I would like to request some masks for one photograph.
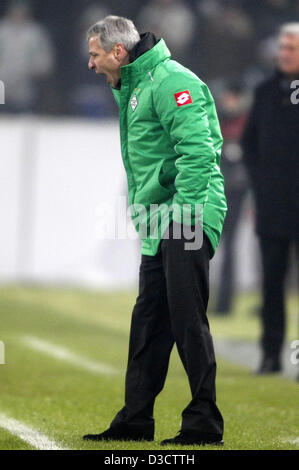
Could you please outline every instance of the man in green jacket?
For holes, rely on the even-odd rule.
[[[163,39],[157,40],[153,33],[139,34],[131,20],[121,17],[109,16],[90,28],[88,32],[90,58],[89,68],[99,74],[104,74],[119,106],[121,147],[124,166],[127,174],[130,207],[133,221],[142,241],[142,252],[139,279],[139,294],[132,315],[129,352],[126,380],[125,406],[117,413],[108,430],[100,434],[88,434],[83,439],[97,440],[154,440],[154,400],[164,386],[171,351],[175,342],[188,377],[193,398],[182,414],[182,428],[177,437],[164,440],[162,444],[192,444],[223,443],[223,420],[216,403],[215,383],[216,365],[213,344],[206,313],[209,294],[209,262],[218,246],[227,209],[223,177],[220,167],[222,140],[214,101],[208,88],[196,75],[174,60]]]

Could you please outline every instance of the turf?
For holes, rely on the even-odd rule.
[[[6,344],[6,366],[0,366],[0,411],[45,434],[62,446],[73,449],[151,449],[161,449],[159,442],[164,438],[174,436],[180,427],[180,413],[191,398],[186,377],[175,350],[172,355],[169,373],[165,388],[158,398],[155,409],[156,425],[156,438],[154,443],[91,443],[82,441],[83,433],[100,432],[106,428],[115,414],[123,404],[124,374],[127,359],[128,333],[130,316],[135,297],[134,292],[100,293],[69,289],[8,287],[0,289],[1,340]],[[259,378],[252,375],[250,371],[219,359],[217,384],[218,404],[225,418],[225,449],[298,449],[298,384],[280,377]],[[255,339],[259,330],[257,317],[251,313],[251,307],[257,304],[258,296],[251,294],[242,294],[236,301],[234,315],[227,319],[214,318],[211,311],[211,327],[214,336]],[[67,349],[84,358],[107,364],[122,372],[114,375],[97,374],[28,348],[23,339],[28,336],[37,338]],[[0,449],[31,449],[29,445],[0,428]],[[289,305],[289,338],[294,337],[295,313],[295,299],[291,297]],[[172,446],[167,449],[178,449]]]

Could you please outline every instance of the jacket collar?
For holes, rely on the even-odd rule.
[[[122,76],[128,73],[133,75],[138,74],[143,74],[149,71],[161,62],[166,59],[171,57],[171,54],[164,40],[165,39],[160,39],[154,46],[137,57],[134,61],[127,65],[121,67],[121,76]]]
[[[159,40],[156,37],[152,32],[146,32],[140,34],[140,40],[133,48],[129,53],[130,59],[130,64],[143,54],[150,50],[151,49],[157,44]]]
[[[121,88],[121,83],[122,79],[126,79],[128,77],[147,73],[164,60],[171,57],[171,54],[163,38],[158,40],[157,40],[154,34],[150,32],[140,34],[141,39],[130,52],[130,64],[121,67],[121,78],[116,86],[117,90]]]

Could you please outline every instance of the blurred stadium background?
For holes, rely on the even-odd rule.
[[[138,240],[103,240],[99,235],[99,208],[106,202],[116,207],[119,196],[126,197],[126,181],[121,159],[116,105],[104,79],[95,76],[87,70],[88,54],[85,32],[90,25],[108,14],[117,14],[133,19],[140,31],[151,31],[166,40],[174,58],[193,70],[212,89],[217,105],[225,142],[223,165],[228,195],[234,206],[234,215],[227,223],[220,247],[211,264],[210,320],[219,356],[219,399],[227,414],[228,428],[237,438],[231,448],[246,448],[246,438],[237,437],[245,418],[255,413],[260,427],[252,423],[252,444],[261,448],[298,448],[298,429],[295,423],[295,384],[288,379],[296,377],[298,371],[290,361],[290,341],[298,338],[298,276],[295,252],[288,276],[288,331],[285,355],[285,378],[257,379],[250,375],[258,360],[260,289],[260,257],[254,229],[254,206],[251,191],[243,165],[239,140],[250,104],[253,88],[273,70],[276,51],[276,33],[282,22],[299,21],[299,0],[214,0],[80,1],[2,0],[0,4],[0,79],[5,85],[5,104],[0,106],[0,208],[1,220],[0,243],[0,339],[5,343],[8,366],[0,369],[0,429],[2,412],[44,428],[70,446],[73,407],[77,405],[82,415],[77,422],[83,434],[90,422],[104,429],[122,401],[122,379],[105,372],[99,385],[98,378],[76,369],[71,360],[59,363],[59,348],[111,365],[112,370],[124,370],[130,315],[136,293],[140,253]],[[170,378],[186,397],[185,378],[176,356]],[[24,442],[11,441],[10,434],[0,430],[0,448],[24,448]],[[255,441],[253,436],[262,429],[264,415],[273,431],[268,440]],[[159,405],[161,414],[168,417],[167,402],[179,413],[180,406],[166,389],[167,403]],[[226,405],[233,388],[241,397]],[[77,436],[72,445],[86,448]],[[56,418],[61,423],[60,431],[54,429]],[[94,407],[103,420],[96,421]],[[65,350],[60,350],[60,360],[67,355]],[[215,315],[224,309],[228,315]],[[275,441],[278,430],[282,435]]]

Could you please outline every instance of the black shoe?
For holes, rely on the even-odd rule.
[[[183,446],[192,445],[196,445],[200,446],[209,445],[223,445],[224,443],[221,436],[209,434],[203,435],[192,435],[187,433],[181,430],[176,437],[169,439],[164,440],[161,442],[161,446],[172,445],[185,445]]]
[[[281,372],[282,369],[281,364],[279,359],[275,357],[265,357],[262,361],[260,366],[256,372],[257,375],[265,375],[277,373]]]
[[[83,440],[100,441],[108,441],[112,440],[121,441],[153,441],[154,439],[152,432],[145,431],[140,429],[141,428],[137,429],[127,425],[124,424],[120,425],[111,427],[102,433],[100,434],[89,434],[83,436]]]

